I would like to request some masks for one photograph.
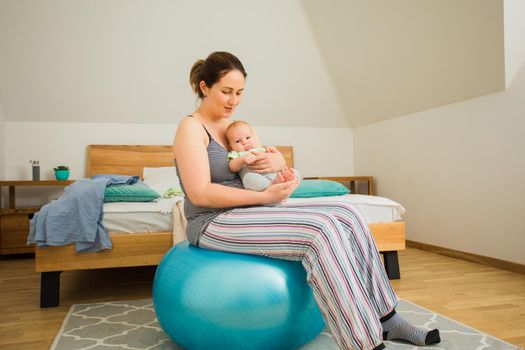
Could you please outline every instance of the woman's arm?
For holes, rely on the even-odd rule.
[[[284,158],[280,152],[275,148],[276,152],[253,152],[256,156],[256,161],[247,166],[251,169],[258,173],[265,173],[278,172],[283,171],[286,167],[286,163]]]
[[[256,160],[256,156],[252,153],[248,153],[248,154],[233,159],[229,161],[229,165],[230,171],[235,172],[241,171],[240,170],[244,164],[250,164]]]
[[[193,118],[185,118],[178,126],[174,142],[174,153],[182,182],[183,182],[186,194],[193,204],[203,207],[218,208],[223,208],[249,205],[278,203],[287,198],[297,186],[297,181],[291,181],[271,186],[263,192],[245,190],[211,183],[211,179],[207,149],[207,136],[199,122]]]

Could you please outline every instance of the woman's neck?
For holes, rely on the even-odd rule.
[[[196,110],[195,113],[202,119],[210,123],[216,123],[222,120],[222,116],[213,113],[213,109],[208,106],[206,102],[206,100],[203,100]]]

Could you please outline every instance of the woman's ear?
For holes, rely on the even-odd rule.
[[[208,93],[208,87],[207,87],[205,82],[202,79],[199,84],[199,88],[200,88],[202,92],[204,97],[207,97]]]

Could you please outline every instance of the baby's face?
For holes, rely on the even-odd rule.
[[[227,136],[229,145],[231,150],[238,151],[246,151],[252,148],[260,147],[259,143],[256,136],[254,135],[252,130],[249,126],[244,124],[240,124],[232,129],[230,129]]]

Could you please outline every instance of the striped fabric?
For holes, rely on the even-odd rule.
[[[397,299],[384,270],[376,247],[367,225],[359,211],[352,204],[337,202],[316,202],[314,198],[311,202],[288,204],[271,207],[238,208],[219,214],[207,227],[199,240],[199,246],[204,248],[232,252],[259,255],[288,260],[301,261],[307,272],[307,282],[311,287],[321,312],[337,343],[341,349],[371,349],[382,343],[382,329],[379,318],[385,315],[397,305]]]
[[[241,180],[238,174],[230,171],[227,158],[228,151],[213,139],[213,138],[203,125],[209,139],[209,144],[207,148],[210,170],[211,182],[227,186],[238,188],[243,188]],[[212,208],[200,207],[193,204],[187,195],[184,201],[184,212],[187,223],[186,233],[188,241],[196,246],[200,236],[208,224],[219,214],[229,210],[229,208]],[[177,175],[180,179],[179,169],[175,160]],[[185,192],[184,184],[181,180],[181,189]]]

